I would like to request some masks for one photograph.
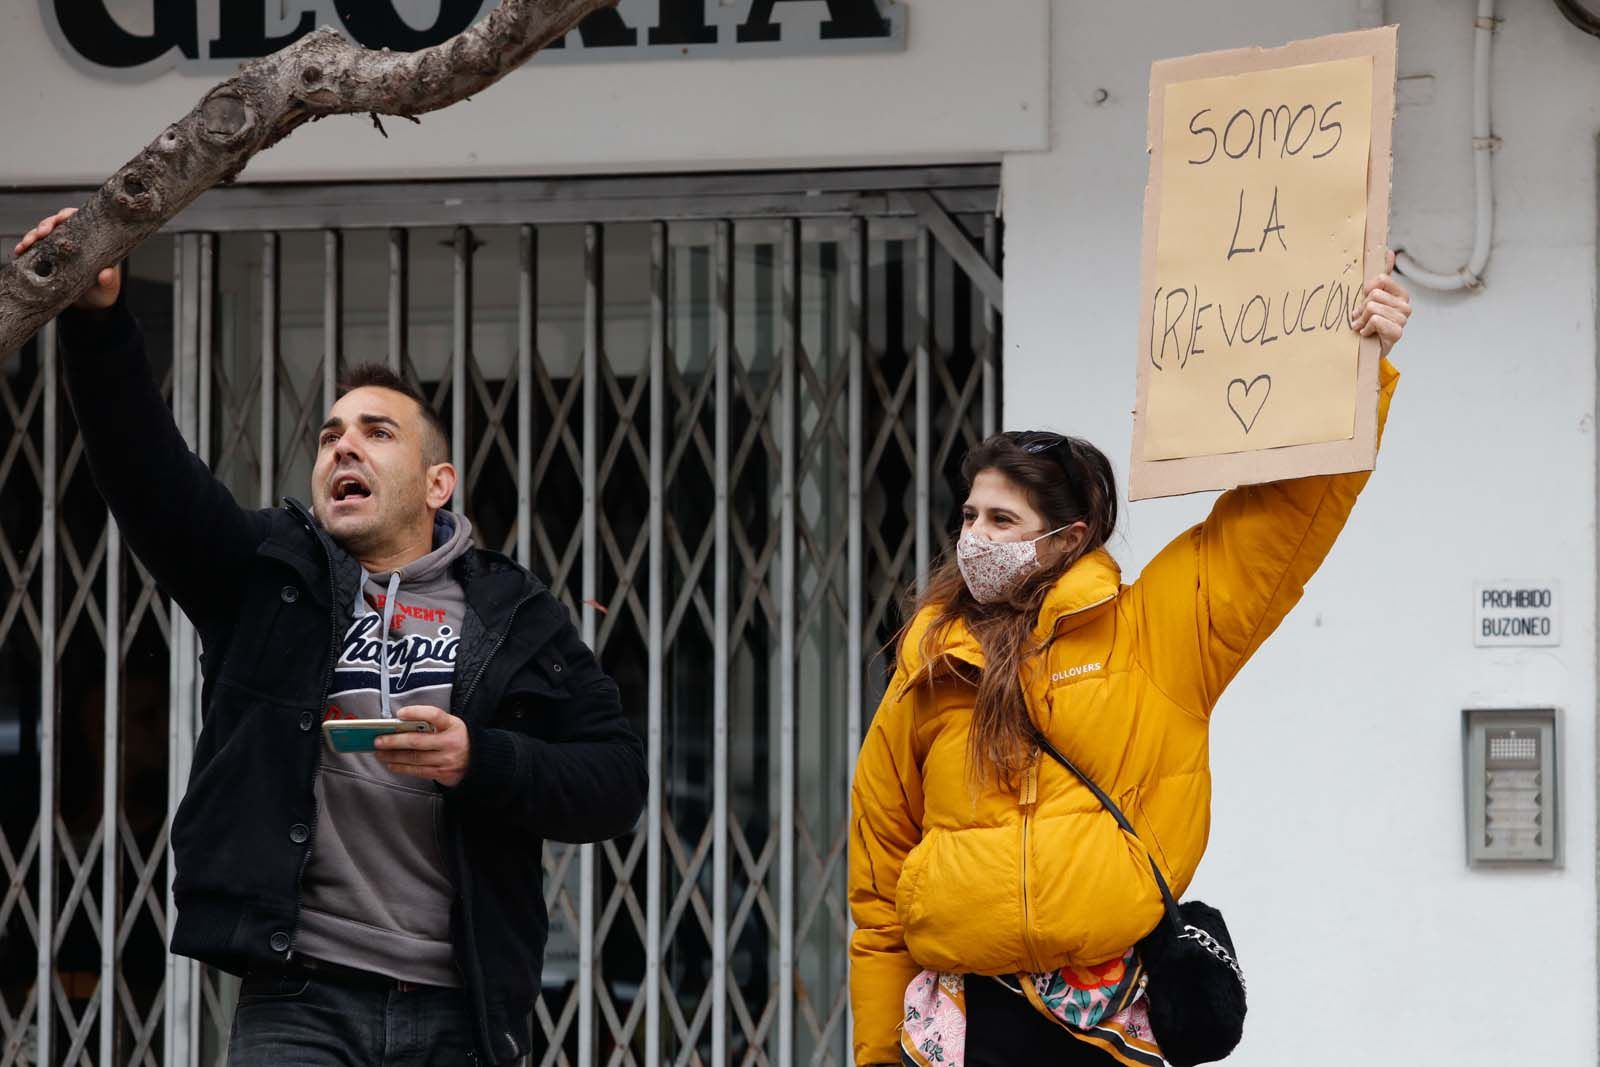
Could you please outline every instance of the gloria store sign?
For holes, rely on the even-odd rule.
[[[40,0],[46,28],[72,62],[100,75],[150,77],[172,69],[218,71],[283,48],[321,25],[335,26],[364,47],[412,51],[445,41],[493,9],[500,0]],[[906,9],[895,0],[622,0],[616,8],[597,12],[539,56],[537,61],[798,55],[904,50],[906,39]]]

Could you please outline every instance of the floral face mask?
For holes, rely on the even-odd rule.
[[[1063,526],[1029,540],[1009,542],[996,542],[972,532],[965,533],[957,543],[956,552],[958,566],[974,599],[985,604],[1005,601],[1039,566],[1036,543],[1068,528]]]

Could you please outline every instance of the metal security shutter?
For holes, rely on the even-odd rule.
[[[848,1063],[845,860],[853,756],[880,695],[903,601],[954,523],[960,454],[999,424],[999,168],[982,167],[686,177],[236,188],[211,192],[130,260],[130,292],[182,430],[245,505],[305,495],[317,431],[340,366],[383,361],[417,382],[453,429],[458,498],[483,544],[514,554],[561,592],[612,675],[648,748],[653,788],[646,817],[633,835],[598,847],[546,847],[546,890],[552,933],[532,1063]],[[90,481],[47,330],[0,370],[0,560],[11,586],[0,606],[0,1063],[220,1064],[234,1000],[233,981],[166,954],[168,816],[181,796],[199,723],[196,635],[122,546]],[[18,233],[69,195],[29,193],[0,197],[0,232]]]

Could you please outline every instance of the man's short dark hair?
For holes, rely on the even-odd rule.
[[[336,384],[336,396],[341,397],[356,389],[369,387],[385,389],[397,393],[414,401],[421,411],[425,426],[423,446],[423,462],[430,466],[450,461],[450,436],[448,428],[420,391],[400,375],[382,364],[364,363],[347,369]]]

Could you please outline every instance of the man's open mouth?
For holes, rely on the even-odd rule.
[[[358,477],[351,475],[340,476],[334,480],[332,490],[332,498],[336,503],[350,499],[370,497],[371,492],[366,483]]]

